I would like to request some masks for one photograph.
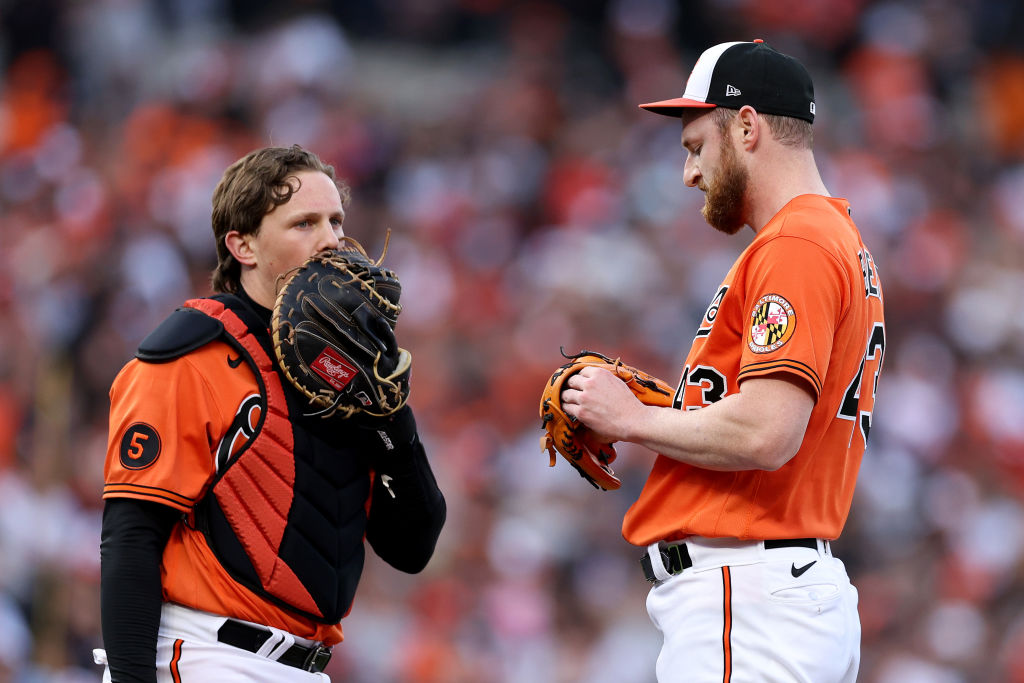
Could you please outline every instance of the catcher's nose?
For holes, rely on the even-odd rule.
[[[325,221],[323,225],[319,227],[319,234],[317,244],[317,251],[321,251],[327,249],[335,249],[339,248],[341,235],[339,234],[340,230],[336,231],[335,227],[329,221]]]

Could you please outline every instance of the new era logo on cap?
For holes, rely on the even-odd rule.
[[[712,108],[718,106],[736,109],[749,105],[760,113],[793,117],[813,122],[815,112],[813,86],[809,73],[797,60],[775,50],[759,39],[752,42],[731,42],[718,44],[704,51],[693,68],[682,97],[639,105],[645,110],[664,115],[678,117],[688,108]]]

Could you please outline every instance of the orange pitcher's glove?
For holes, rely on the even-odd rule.
[[[569,377],[586,367],[598,367],[610,371],[623,381],[640,401],[647,405],[671,406],[675,389],[665,382],[637,369],[622,363],[620,359],[613,359],[596,352],[584,350],[574,355],[566,357],[568,362],[555,371],[545,386],[540,403],[540,415],[545,432],[541,438],[541,448],[549,453],[551,467],[556,463],[556,450],[592,485],[603,490],[616,490],[622,485],[609,465],[617,457],[613,445],[599,440],[595,434],[576,419],[566,414],[562,408],[561,394]]]

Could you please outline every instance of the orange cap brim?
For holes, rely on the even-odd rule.
[[[713,108],[718,105],[681,97],[672,99],[655,102],[640,104],[639,108],[658,114],[667,116],[680,117],[682,114],[682,110],[692,108]]]

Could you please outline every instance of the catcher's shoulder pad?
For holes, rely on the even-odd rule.
[[[224,332],[224,327],[222,322],[196,309],[180,306],[141,342],[136,352],[136,357],[142,361],[156,363],[171,361],[199,348],[220,337]]]

